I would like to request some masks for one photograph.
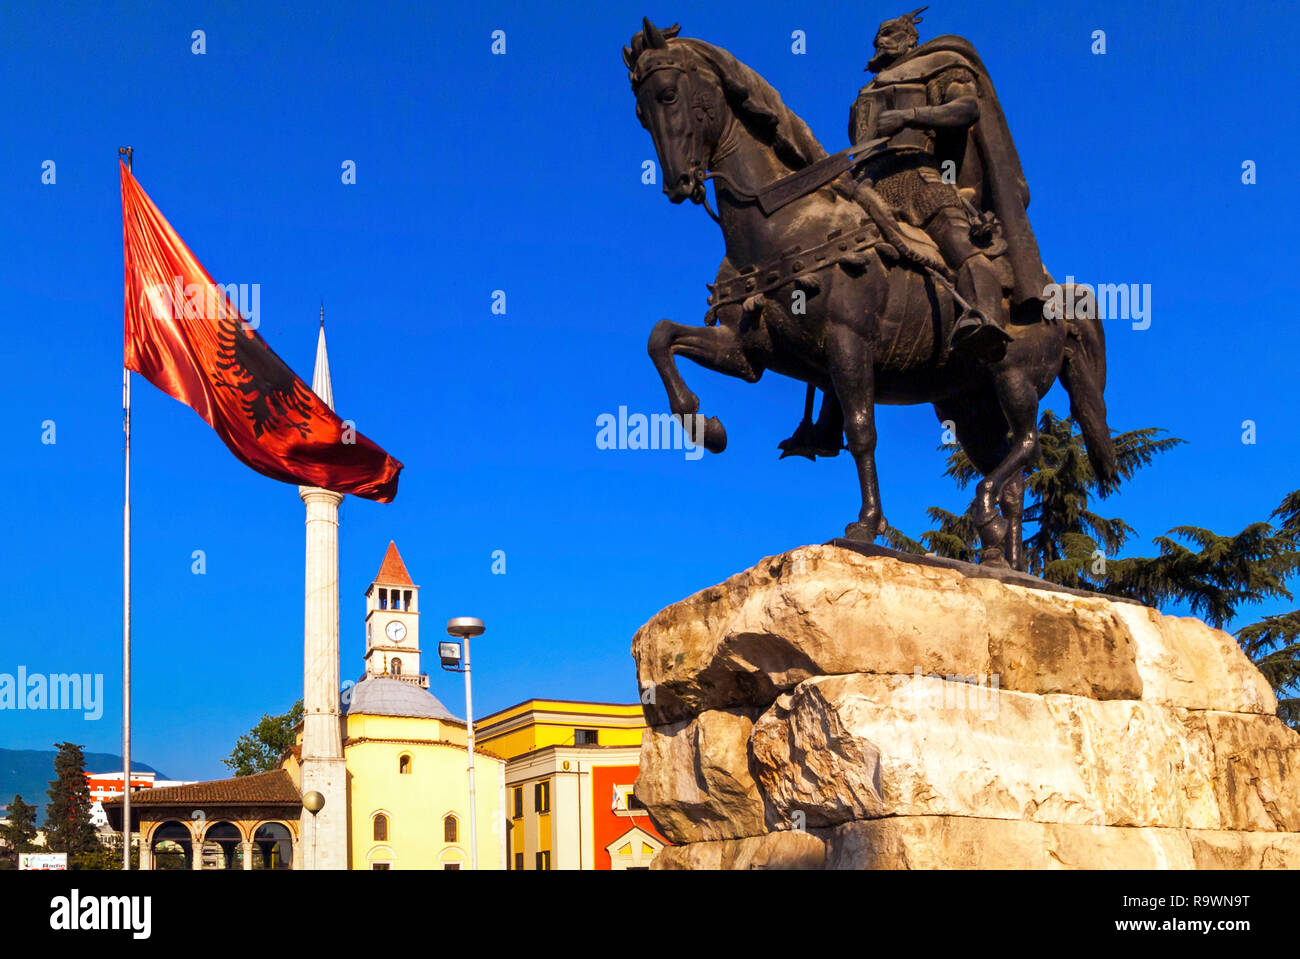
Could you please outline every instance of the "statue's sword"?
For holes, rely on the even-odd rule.
[[[876,138],[858,143],[777,180],[756,192],[757,201],[764,215],[768,216],[791,202],[809,194],[848,171],[882,145],[888,142],[888,138]]]

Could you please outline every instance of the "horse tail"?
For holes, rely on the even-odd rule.
[[[1104,394],[1106,375],[1105,340],[1103,329],[1093,310],[1091,314],[1067,320],[1068,334],[1060,377],[1069,397],[1071,417],[1080,425],[1089,461],[1095,476],[1103,489],[1107,489],[1118,479],[1115,451],[1106,417]]]

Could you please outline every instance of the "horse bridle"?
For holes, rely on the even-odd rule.
[[[736,134],[738,119],[729,112],[714,147],[707,157],[697,146],[705,143],[704,131],[712,118],[710,97],[698,88],[694,79],[688,79],[684,86],[689,97],[692,124],[687,158],[692,187],[689,199],[703,206],[712,219],[720,225],[720,218],[710,205],[703,185],[712,178],[723,184],[740,201],[757,203],[766,217],[795,200],[807,195],[849,170],[876,149],[887,143],[887,138],[877,138],[854,145],[758,188],[743,186],[730,176],[716,170],[716,164],[738,148],[739,138]],[[650,68],[636,79],[634,91],[652,74],[664,69],[673,69],[684,77],[698,78],[699,70],[696,64],[683,64],[668,56],[653,58]]]
[[[704,185],[710,179],[716,178],[724,182],[743,199],[751,199],[755,196],[737,187],[735,183],[723,174],[708,172],[710,168],[736,148],[739,139],[734,135],[736,119],[728,115],[724,127],[711,151],[705,156],[708,123],[713,119],[711,98],[697,83],[700,73],[698,64],[683,63],[665,51],[647,50],[638,63],[637,76],[633,84],[634,93],[654,73],[667,69],[675,70],[685,81],[679,83],[679,94],[685,98],[691,122],[687,152],[688,173],[691,180],[690,200],[704,207],[714,221],[720,223],[719,217],[709,204]]]

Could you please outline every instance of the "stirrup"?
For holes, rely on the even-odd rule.
[[[955,352],[969,355],[984,361],[997,361],[1005,352],[1006,345],[1013,339],[1000,326],[988,319],[979,310],[972,310],[963,314],[954,325],[950,339],[950,347]]]

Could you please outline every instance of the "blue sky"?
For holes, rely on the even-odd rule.
[[[654,148],[637,122],[619,51],[645,14],[726,47],[770,80],[830,150],[840,148],[877,22],[904,10],[857,4],[320,4],[301,11],[265,3],[7,6],[0,16],[6,149],[0,155],[0,194],[8,227],[0,279],[9,325],[0,395],[5,421],[0,671],[103,673],[109,693],[101,721],[61,712],[0,714],[0,746],[41,749],[67,737],[94,750],[119,750],[122,254],[116,147],[133,145],[138,179],[217,281],[261,284],[261,334],[309,380],[320,299],[324,297],[337,410],[406,464],[396,503],[345,502],[340,533],[342,675],[362,671],[364,590],[394,538],[422,592],[424,649],[432,650],[447,616],[481,615],[489,630],[474,648],[476,712],[485,713],[532,696],[634,700],[633,631],[659,608],[782,550],[835,537],[857,510],[851,460],[777,462],[776,445],[798,422],[803,386],[774,376],[751,386],[682,363],[688,382],[729,429],[729,450],[692,463],[679,452],[597,450],[595,420],[602,413],[667,409],[644,342],[659,317],[699,323],[722,248],[717,229],[699,208],[673,206],[640,175]],[[1293,164],[1300,145],[1289,108],[1299,30],[1291,4],[937,3],[923,16],[922,38],[954,32],[971,38],[992,72],[1032,189],[1031,215],[1049,270],[1085,281],[1152,284],[1152,326],[1107,323],[1112,427],[1162,426],[1187,440],[1101,507],[1138,527],[1137,553],[1172,525],[1196,524],[1231,533],[1269,513],[1296,482],[1293,376],[1297,347]],[[247,471],[192,412],[136,378],[133,421],[135,756],[179,778],[223,776],[219,760],[263,712],[281,712],[301,693],[303,508],[295,489]],[[969,498],[945,479],[930,408],[879,409],[882,492],[889,521],[915,536],[930,504],[961,510]],[[462,683],[430,663],[435,695],[462,711]],[[1256,161],[1258,184],[1241,184],[1242,161]],[[1106,55],[1089,52],[1094,29],[1106,30]],[[791,31],[806,31],[807,54],[791,53]],[[193,550],[206,551],[207,574],[191,574]],[[341,184],[343,161],[356,161],[357,184]],[[194,29],[206,31],[206,54],[190,53]],[[507,292],[507,315],[490,312],[496,289]],[[496,29],[507,32],[504,57],[489,50]],[[496,549],[507,553],[507,575],[491,574]],[[41,184],[43,161],[56,161],[56,184]],[[1257,423],[1257,443],[1241,443],[1244,419]],[[44,420],[56,422],[56,444],[41,444]],[[1064,413],[1059,386],[1045,403]]]

